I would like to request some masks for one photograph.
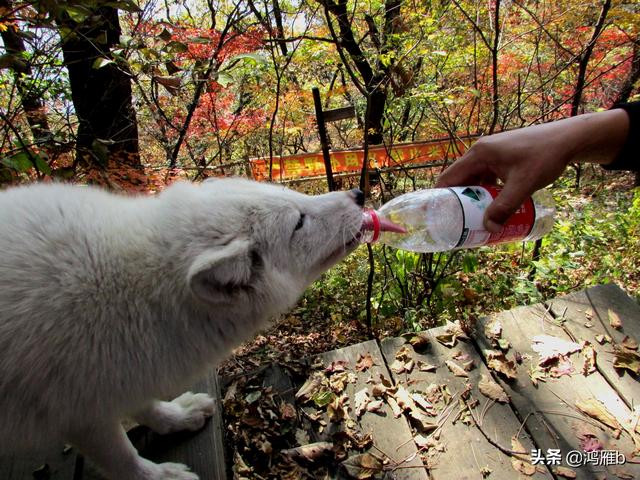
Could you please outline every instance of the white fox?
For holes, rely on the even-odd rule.
[[[172,398],[227,355],[231,349],[266,326],[268,320],[290,308],[313,280],[355,248],[362,221],[363,194],[357,191],[308,196],[278,186],[228,178],[195,184],[177,183],[154,197],[119,196],[95,188],[55,184],[37,184],[0,191],[0,449],[3,453],[65,442],[77,447],[114,480],[198,479],[184,464],[155,464],[137,455],[119,422],[129,416],[161,433],[200,428],[213,412],[213,401],[208,395],[187,393],[168,403],[157,399]]]

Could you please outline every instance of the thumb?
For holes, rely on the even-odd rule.
[[[526,188],[520,187],[513,183],[506,183],[502,190],[486,210],[484,218],[484,225],[487,230],[491,232],[498,232],[509,218],[524,202],[532,193]]]

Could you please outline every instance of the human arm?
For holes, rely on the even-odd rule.
[[[568,164],[572,162],[592,162],[615,167],[621,153],[630,154],[634,146],[628,144],[638,142],[630,132],[633,116],[633,126],[637,130],[638,124],[637,111],[627,113],[627,109],[615,109],[606,111],[582,115],[552,122],[499,133],[481,138],[457,161],[441,174],[435,187],[492,183],[499,179],[504,183],[502,191],[485,212],[485,228],[493,232],[498,231],[502,225],[533,192],[550,184],[562,174]],[[622,163],[631,164],[632,160],[627,159]]]

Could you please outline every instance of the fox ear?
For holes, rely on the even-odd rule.
[[[252,275],[253,261],[249,241],[245,239],[237,239],[224,246],[207,250],[196,257],[191,265],[187,274],[187,281],[191,290],[196,297],[208,303],[223,303],[231,300],[235,294],[247,288]]]

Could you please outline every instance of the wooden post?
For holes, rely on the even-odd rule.
[[[325,165],[327,179],[329,191],[335,191],[335,186],[332,170],[329,151],[328,138],[326,129],[325,120],[320,97],[319,89],[315,86],[312,90],[314,102],[316,119],[323,157]]]

